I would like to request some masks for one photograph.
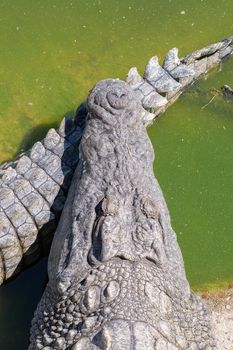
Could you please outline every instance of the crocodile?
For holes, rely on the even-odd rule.
[[[43,254],[47,254],[49,249],[64,206],[74,173],[79,161],[79,144],[85,128],[87,115],[87,108],[84,103],[78,108],[75,118],[68,117],[64,118],[58,130],[50,129],[44,139],[40,142],[36,142],[30,150],[21,154],[17,159],[0,167],[0,284],[13,277],[25,267],[36,261]],[[231,55],[233,50],[233,38],[230,37],[192,53],[180,59],[176,48],[169,51],[161,67],[156,56],[152,57],[147,64],[144,75],[140,76],[136,68],[130,69],[125,82],[137,93],[138,99],[144,109],[143,121],[146,126],[153,122],[158,116],[162,115],[169,106],[192,84],[201,76],[217,65],[225,58]]]
[[[68,194],[51,247],[48,263],[48,274],[49,280],[32,321],[29,350],[119,350],[153,350],[217,350],[212,332],[210,316],[206,307],[198,296],[193,293],[186,278],[182,255],[176,239],[176,235],[171,226],[169,212],[159,185],[153,174],[154,151],[147,133],[146,128],[177,95],[194,79],[196,62],[201,68],[205,59],[205,69],[208,64],[208,59],[212,60],[212,52],[205,50],[204,57],[197,54],[178,61],[176,50],[171,50],[166,57],[162,68],[155,56],[147,64],[143,79],[135,69],[131,69],[125,81],[117,79],[107,79],[96,84],[88,96],[85,125],[79,147],[79,160],[72,179]],[[219,60],[222,49],[215,51]],[[232,49],[232,39],[227,47]]]
[[[79,149],[80,157],[56,233],[53,240],[49,257],[48,268],[49,281],[33,318],[29,350],[46,349],[73,350],[96,349],[139,349],[215,349],[207,310],[198,297],[192,293],[185,276],[183,260],[177,243],[175,234],[171,227],[168,210],[158,183],[154,177],[153,169],[154,151],[146,131],[144,111],[137,93],[129,84],[120,80],[108,80],[98,82],[88,97],[88,116]]]

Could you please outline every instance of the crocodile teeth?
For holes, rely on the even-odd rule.
[[[171,77],[171,75],[159,65],[157,56],[153,56],[148,62],[146,66],[144,74],[144,78],[160,93],[170,92],[178,89],[181,88],[181,84]]]
[[[177,79],[177,78],[181,78],[190,76],[194,76],[195,74],[194,70],[181,63],[179,58],[178,57],[178,50],[177,48],[173,48],[168,52],[166,56],[163,64],[163,68],[167,71],[168,71],[171,76]]]

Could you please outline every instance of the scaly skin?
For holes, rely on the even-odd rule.
[[[35,144],[30,151],[23,154],[15,161],[0,167],[0,284],[14,276],[24,267],[32,263],[49,248],[56,227],[65,202],[70,183],[79,158],[78,147],[85,123],[86,112],[85,108],[79,111],[77,117],[74,121],[70,119],[64,119],[58,131],[51,129],[44,140]],[[155,56],[148,62],[143,79],[137,72],[136,68],[131,69],[125,81],[138,93],[138,99],[144,108],[143,122],[147,125],[164,112],[180,95],[188,86],[214,66],[220,63],[222,59],[230,55],[233,50],[233,39],[229,38],[195,52],[179,60],[176,49],[170,50],[161,69]],[[80,115],[84,119],[80,124]]]
[[[208,313],[200,299],[192,293],[186,279],[182,257],[170,221],[168,210],[158,183],[154,177],[153,170],[154,151],[146,131],[145,120],[145,111],[142,107],[138,93],[125,82],[118,80],[105,80],[95,86],[88,98],[88,117],[80,145],[80,160],[74,175],[67,199],[52,245],[48,263],[49,281],[35,314],[31,327],[30,350],[44,349],[75,350],[141,350],[145,349],[172,350],[216,349],[212,335]]]
[[[51,242],[55,229],[66,199],[68,189],[79,158],[78,147],[82,133],[82,128],[71,119],[65,118],[58,130],[50,129],[46,137],[42,142],[38,142],[27,152],[23,154],[11,164],[7,164],[0,172],[0,284],[16,274],[23,267],[32,263],[38,258],[41,253],[45,253],[50,247]]]

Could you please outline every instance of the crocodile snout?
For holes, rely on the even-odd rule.
[[[113,87],[113,90],[107,93],[107,99],[110,106],[116,109],[122,109],[126,107],[129,102],[129,98],[128,93],[124,87]]]

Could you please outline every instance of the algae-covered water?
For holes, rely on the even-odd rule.
[[[233,0],[178,0],[134,0],[130,1],[92,0],[55,1],[1,0],[0,6],[0,162],[11,159],[23,149],[30,147],[32,143],[44,136],[49,127],[58,125],[63,115],[73,112],[80,102],[84,100],[94,83],[103,78],[114,77],[124,78],[129,68],[136,65],[142,73],[146,61],[156,53],[161,60],[169,49],[178,46],[181,56],[233,34]],[[233,280],[233,240],[232,236],[233,200],[233,101],[228,101],[211,89],[218,89],[224,84],[233,85],[233,59],[229,59],[219,70],[213,71],[208,78],[193,87],[183,96],[150,128],[149,133],[156,151],[155,171],[165,195],[184,258],[188,278],[193,288],[211,288],[223,285]],[[0,348],[8,350],[23,350],[27,348],[29,321],[42,291],[46,267],[43,261],[0,289]]]

